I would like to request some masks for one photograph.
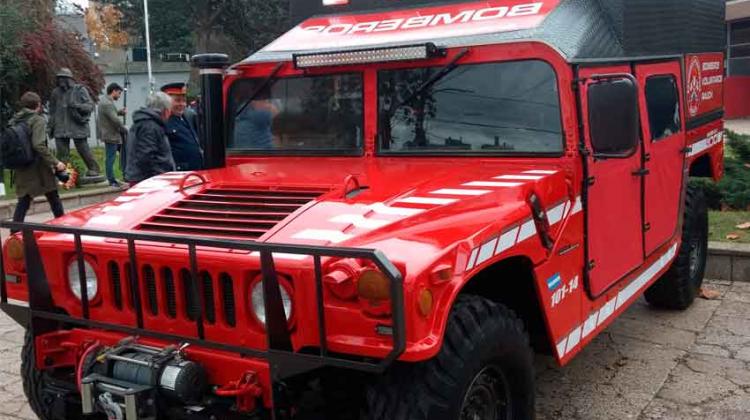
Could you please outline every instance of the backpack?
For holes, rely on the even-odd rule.
[[[15,170],[16,169],[22,169],[32,164],[35,160],[35,156],[31,142],[31,131],[29,125],[25,122],[20,122],[4,130],[0,136],[0,162],[4,168]]]

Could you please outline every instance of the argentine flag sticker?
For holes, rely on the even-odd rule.
[[[558,273],[553,276],[547,280],[547,284],[550,291],[551,291],[555,290],[561,286],[562,282],[562,280],[560,274]]]

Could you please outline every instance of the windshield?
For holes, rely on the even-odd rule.
[[[319,76],[278,79],[270,82],[263,78],[239,80],[232,85],[229,95],[229,118],[228,150],[264,153],[282,152],[304,152],[357,153],[362,149],[363,137],[363,88],[361,75],[357,74]]]
[[[379,72],[378,80],[379,88],[380,153],[421,153],[472,154],[483,153],[524,154],[539,153],[560,154],[563,150],[563,142],[557,82],[553,68],[544,61],[530,60],[513,62],[461,65],[447,72],[439,67],[391,70]],[[444,74],[433,83],[435,75],[442,70]]]

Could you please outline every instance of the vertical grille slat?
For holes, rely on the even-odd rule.
[[[163,288],[166,304],[166,312],[169,318],[175,319],[177,315],[177,310],[176,291],[174,279],[174,274],[170,268],[164,268],[162,271],[162,276]]]
[[[209,324],[214,324],[216,320],[216,313],[214,303],[214,289],[211,275],[207,272],[201,272],[203,303],[204,301],[204,311],[205,319]]]
[[[149,265],[145,265],[142,273],[146,298],[147,307],[152,316],[157,316],[159,313],[159,309],[156,285],[156,277],[153,268]]]
[[[128,305],[129,309],[135,310],[134,290],[135,290],[133,283],[130,266],[130,263],[124,263],[124,270],[126,282],[126,292]]]
[[[257,239],[300,208],[327,192],[323,189],[288,189],[258,188],[248,189],[226,188],[211,188],[196,193],[169,207],[140,224],[138,229],[148,231],[167,232],[201,236]]]
[[[236,312],[233,282],[232,277],[226,273],[222,273],[220,276],[220,286],[223,299],[222,300],[224,319],[227,324],[232,327],[236,327]]]
[[[122,291],[122,286],[120,269],[119,265],[115,262],[111,261],[108,265],[109,276],[111,289],[112,302],[115,307],[119,310],[123,310]]]
[[[199,307],[196,297],[194,285],[190,271],[186,269],[182,269],[180,272],[180,279],[181,279],[184,296],[184,301],[186,302],[185,311],[185,316],[191,321],[195,321],[199,310]]]

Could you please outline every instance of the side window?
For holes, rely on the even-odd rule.
[[[623,77],[616,77],[593,82],[588,88],[588,114],[590,135],[594,156],[601,158],[623,158],[631,156],[635,152],[639,142],[639,125],[637,91],[635,82],[629,78]]]
[[[676,81],[674,77],[670,75],[656,76],[647,79],[645,91],[651,136],[653,141],[668,137],[680,131],[681,123],[680,119],[679,98]]]

